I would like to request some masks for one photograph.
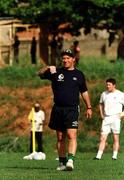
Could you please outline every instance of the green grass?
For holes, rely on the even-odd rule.
[[[79,66],[77,67],[83,71],[86,76],[86,78],[90,83],[92,80],[92,83],[95,82],[102,80],[104,80],[109,77],[113,77],[117,79],[118,81],[119,87],[123,87],[124,86],[123,77],[124,68],[124,64],[123,60],[119,60],[114,63],[110,63],[110,61],[109,60],[104,58],[87,57],[83,58],[83,56],[80,60]],[[0,86],[6,86],[15,88],[18,87],[30,87],[34,88],[41,87],[41,86],[49,84],[49,82],[44,80],[41,81],[39,77],[36,75],[37,71],[44,65],[38,65],[34,66],[27,64],[28,65],[23,65],[19,64],[21,65],[16,65],[0,69]],[[103,85],[100,85],[99,89],[103,88]]]
[[[39,66],[33,66],[29,65],[31,66],[24,66],[26,67],[20,66],[11,66],[4,68],[0,69],[0,86],[4,87],[5,86],[13,88],[21,87],[25,87],[34,88],[40,87],[44,85],[48,85],[49,83],[48,81],[44,81],[44,80],[41,81],[39,77],[38,78],[37,73],[40,68]]]
[[[79,69],[80,69],[85,73],[86,77],[87,80],[91,82],[91,81],[95,82],[97,81],[99,82],[101,80],[106,80],[106,78],[112,77],[116,78],[118,83],[119,83],[119,86],[123,84],[124,85],[123,79],[124,65],[124,60],[120,60],[119,62],[119,60],[114,63],[110,63],[110,61],[108,59],[102,58],[88,57],[90,58],[86,57],[88,58],[83,58],[80,60]]]
[[[104,153],[102,160],[98,161],[93,160],[93,157],[95,157],[97,150],[99,140],[99,136],[97,134],[95,137],[87,136],[82,132],[78,134],[78,146],[74,164],[75,168],[73,172],[59,172],[55,170],[59,162],[54,159],[58,156],[55,148],[56,143],[56,139],[55,134],[52,135],[44,133],[44,148],[46,155],[46,160],[39,161],[37,160],[23,160],[24,156],[29,154],[29,139],[25,137],[19,137],[15,144],[14,143],[15,137],[8,136],[2,139],[2,137],[0,143],[0,148],[3,144],[3,149],[0,149],[0,180],[27,180],[28,178],[31,180],[43,179],[44,180],[56,180],[54,179],[63,180],[102,180],[123,180],[124,174],[124,147],[123,138],[124,134],[122,130],[120,137],[120,150],[118,156],[118,160],[114,161],[111,159],[112,155],[112,136],[110,135],[108,139],[108,145]],[[7,148],[8,145],[8,150]]]
[[[111,157],[111,153],[105,153],[102,160],[98,161],[96,161],[92,160],[95,154],[91,152],[87,153],[79,153],[78,151],[77,156],[75,162],[75,167],[74,171],[70,172],[60,172],[56,171],[56,168],[59,162],[55,160],[56,156],[56,154],[50,151],[47,155],[47,159],[45,160],[40,161],[36,160],[25,160],[21,159],[27,154],[21,153],[1,153],[0,156],[0,179],[3,180],[28,180],[26,179],[35,180],[41,179],[46,180],[56,180],[54,179],[63,180],[84,180],[82,179],[89,180],[123,180],[124,176],[124,153],[120,153],[119,155],[119,159],[116,161],[112,161]]]
[[[55,161],[57,154],[55,150],[56,144],[56,139],[54,135],[46,134],[49,132],[44,132],[44,147],[47,157],[46,161],[27,161],[22,159],[24,155],[28,155],[29,145],[29,137],[25,136],[20,137],[16,137],[13,132],[5,131],[7,126],[15,120],[17,115],[10,118],[7,117],[12,112],[7,111],[7,114],[1,115],[0,120],[1,125],[0,128],[1,133],[0,140],[0,180],[28,180],[26,179],[35,180],[39,179],[48,180],[91,180],[124,180],[124,144],[123,140],[124,134],[124,123],[122,120],[122,131],[120,137],[120,142],[121,142],[119,155],[119,159],[116,161],[111,161],[112,149],[112,139],[111,135],[108,139],[108,146],[103,157],[102,161],[93,161],[92,159],[96,154],[99,141],[99,131],[101,123],[99,116],[98,108],[99,98],[101,93],[104,89],[104,83],[106,78],[113,77],[117,79],[118,88],[122,90],[124,89],[124,74],[123,76],[124,68],[124,61],[119,61],[115,63],[110,63],[109,60],[101,58],[91,58],[82,58],[80,61],[79,67],[84,73],[88,82],[88,86],[91,98],[93,109],[93,118],[89,121],[85,121],[84,112],[84,105],[82,106],[81,111],[81,115],[80,120],[83,125],[83,129],[78,135],[78,146],[77,153],[75,161],[75,170],[72,172],[57,172],[56,167],[59,161]],[[47,81],[41,81],[39,77],[36,74],[40,67],[38,66],[34,66],[23,64],[19,66],[6,67],[6,68],[0,69],[0,86],[10,88],[9,93],[5,94],[1,94],[0,101],[1,106],[7,103],[11,103],[14,108],[14,103],[19,108],[19,102],[16,97],[11,97],[11,89],[19,87],[23,87],[36,88],[44,86],[50,83]],[[32,101],[32,96],[26,92],[25,96],[28,101]],[[89,136],[88,133],[95,130],[97,132],[96,136]],[[23,106],[19,111],[24,113]],[[36,98],[41,100],[41,94]]]

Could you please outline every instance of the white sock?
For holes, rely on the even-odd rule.
[[[118,159],[117,158],[118,151],[113,151],[113,153],[112,158]]]
[[[97,154],[96,158],[101,159],[103,152],[104,151],[99,150]]]

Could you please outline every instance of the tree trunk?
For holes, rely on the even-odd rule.
[[[119,34],[119,42],[117,50],[117,59],[123,59],[124,61],[124,33],[122,29],[118,34]]]
[[[49,63],[49,59],[48,44],[48,34],[49,36],[48,25],[46,24],[41,24],[40,26],[39,41],[39,54],[41,62],[42,62],[48,65]]]
[[[120,42],[118,46],[117,55],[118,60],[119,59],[123,59],[124,61],[124,37]]]

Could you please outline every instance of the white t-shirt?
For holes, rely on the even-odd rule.
[[[35,126],[35,131],[42,132],[43,130],[43,122],[45,119],[45,115],[44,111],[41,110],[37,112],[34,112],[34,116],[35,122],[34,120]],[[33,130],[32,125],[32,121],[31,124],[31,132]]]
[[[104,91],[101,95],[100,100],[100,104],[104,104],[104,114],[107,116],[115,115],[121,113],[122,111],[122,110],[124,103],[124,93],[118,90],[116,90],[113,92]]]

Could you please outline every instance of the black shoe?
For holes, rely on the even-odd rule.
[[[99,158],[95,157],[94,156],[93,160],[101,160]]]
[[[117,160],[117,158],[112,158],[112,160]]]

